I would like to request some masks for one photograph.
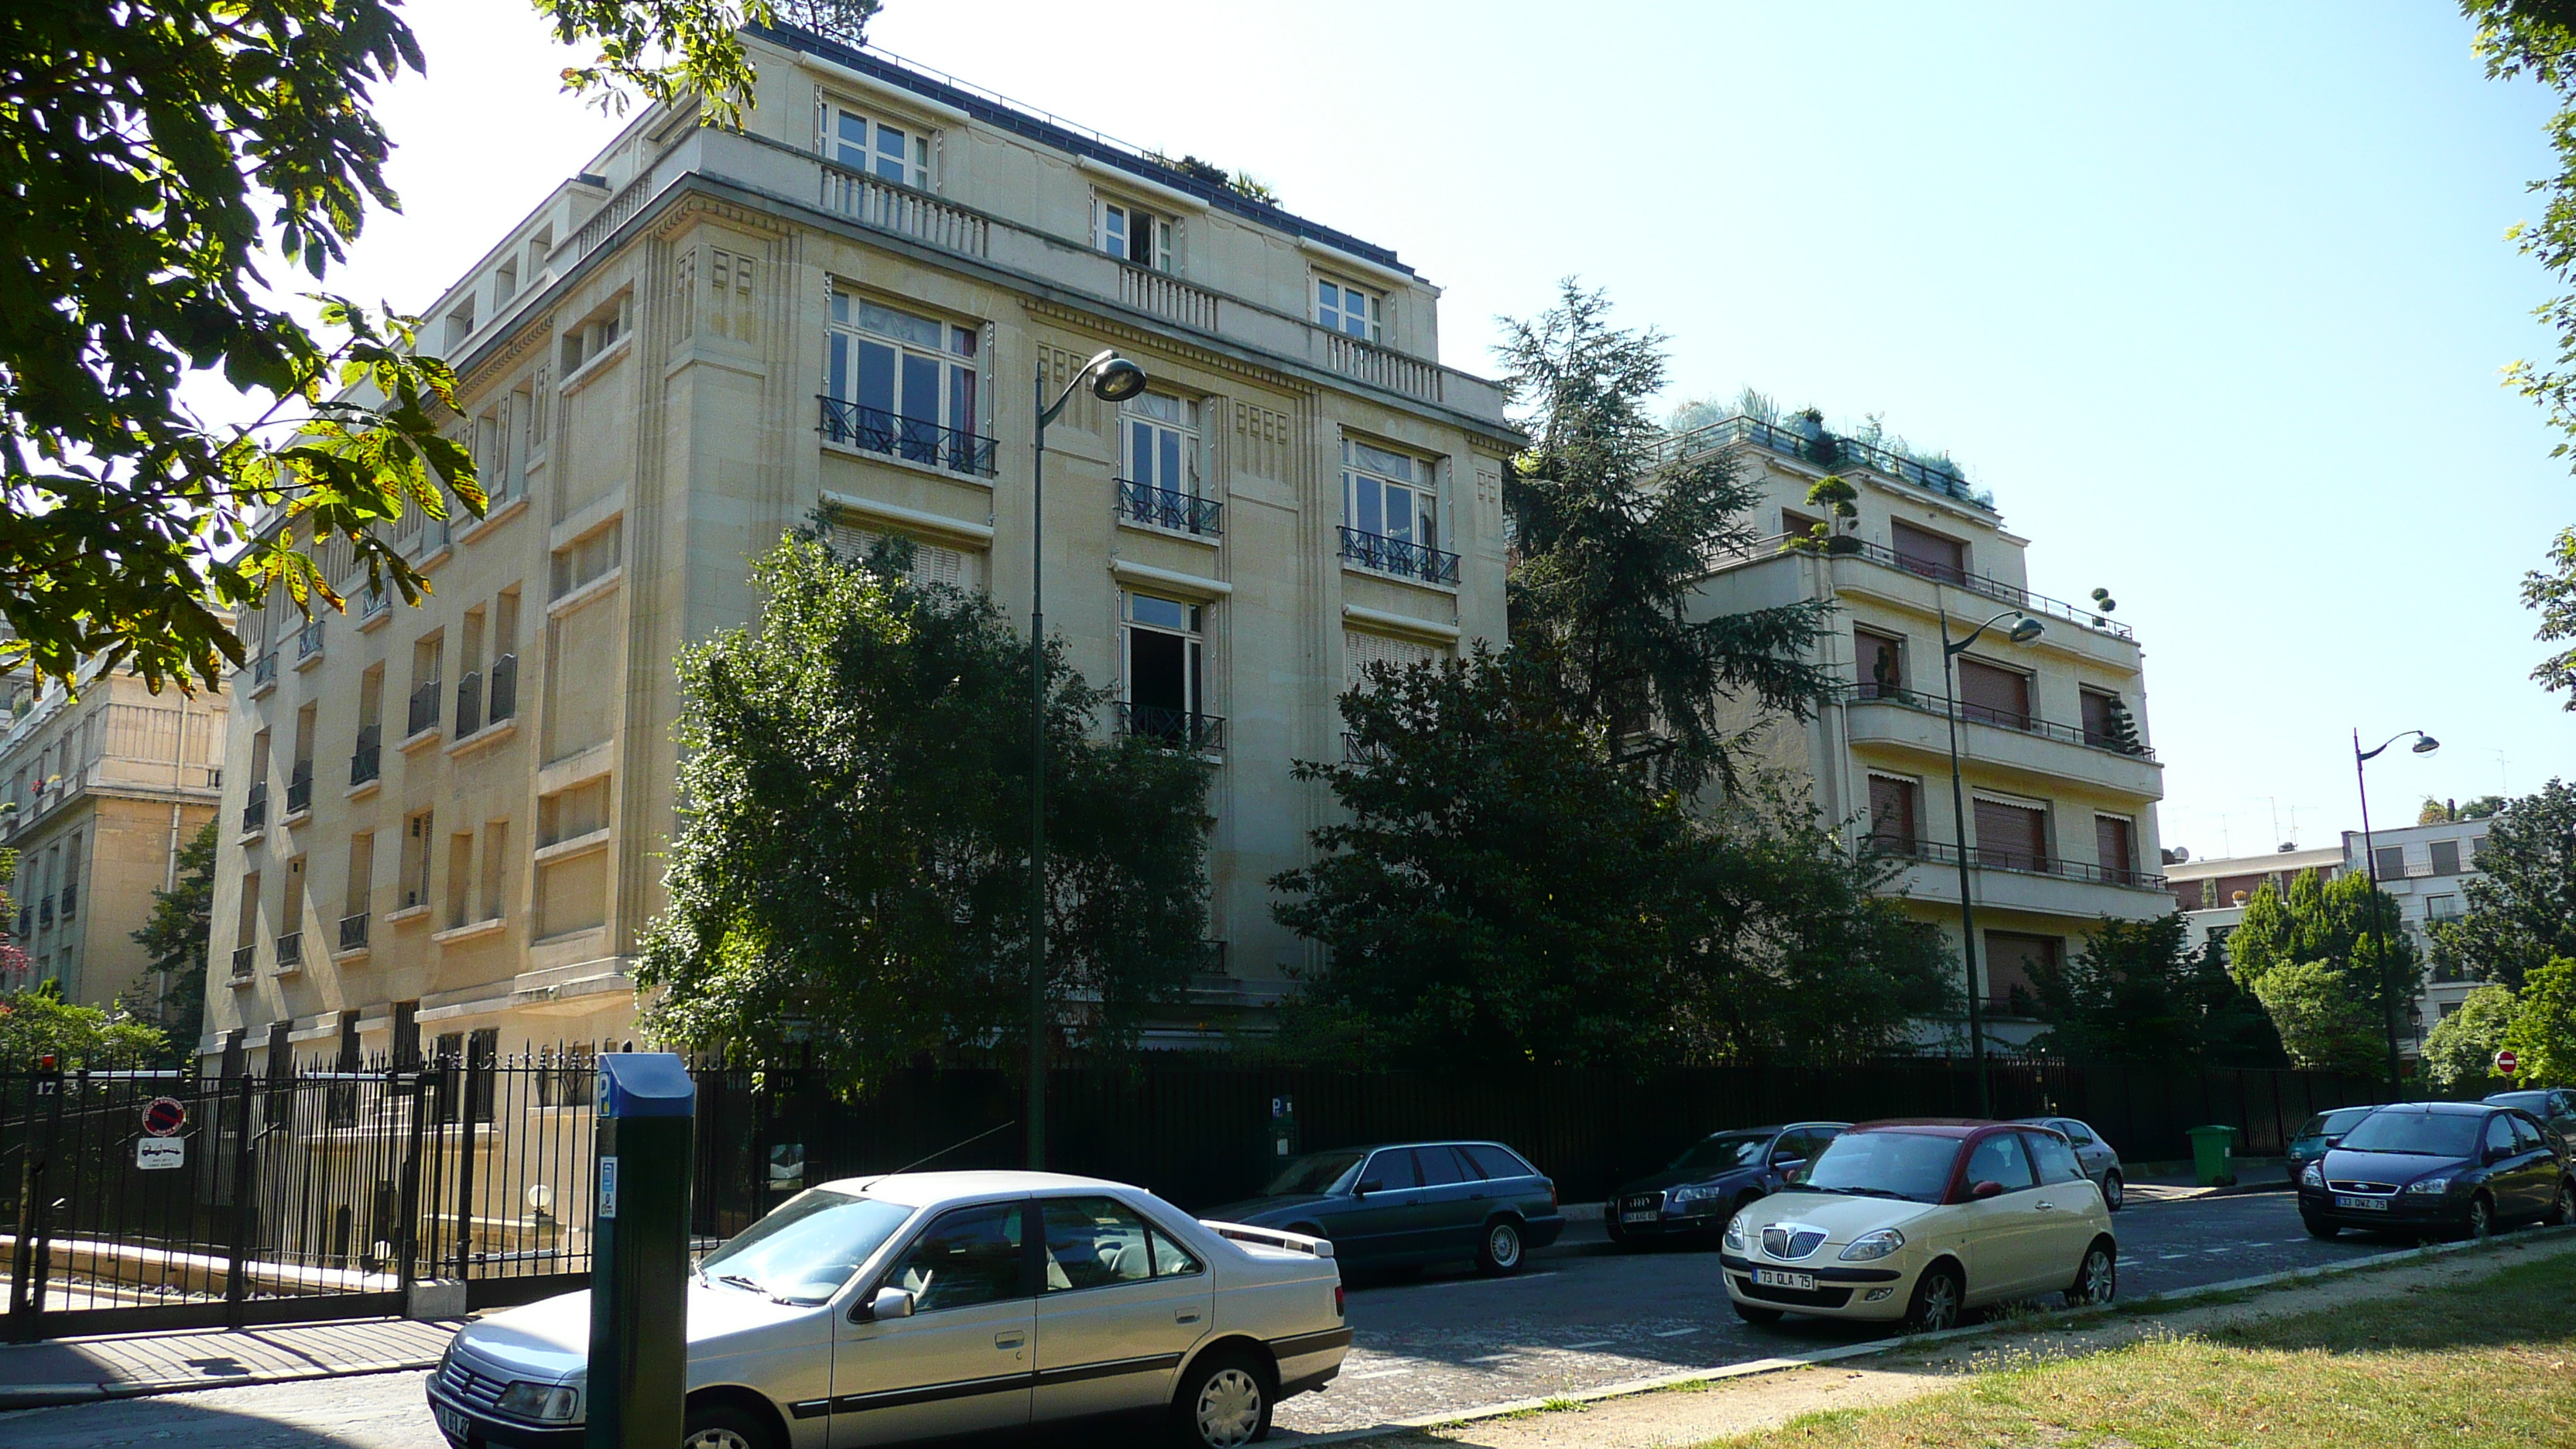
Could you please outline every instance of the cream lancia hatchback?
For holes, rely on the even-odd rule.
[[[1858,1320],[1899,1320],[1918,1331],[1950,1328],[1968,1307],[2062,1292],[2068,1305],[2109,1303],[2117,1292],[2117,1248],[2105,1202],[2064,1138],[2042,1127],[1978,1121],[1928,1120],[1870,1123],[1844,1131],[1791,1185],[1737,1213],[1725,1229],[1720,1262],[1736,1313],[1752,1324],[1776,1322],[1785,1311]]]

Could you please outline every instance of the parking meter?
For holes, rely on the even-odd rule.
[[[1300,1153],[1301,1145],[1293,1097],[1283,1094],[1271,1098],[1270,1147],[1274,1169]]]
[[[598,1057],[595,1103],[597,1163],[585,1449],[670,1449],[681,1442],[685,1422],[686,1316],[695,1085],[677,1054],[617,1053]]]

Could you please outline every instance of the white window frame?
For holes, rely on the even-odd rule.
[[[836,165],[882,180],[892,180],[918,190],[931,190],[931,159],[936,130],[871,108],[863,109],[829,98],[823,108],[823,126],[818,141],[820,153]],[[891,153],[885,147],[887,132],[903,137],[906,144]]]
[[[1442,551],[1441,504],[1437,461],[1345,436],[1342,440],[1342,523],[1355,531],[1436,551]],[[1386,526],[1385,496],[1388,489],[1402,489],[1408,496],[1405,532],[1397,532]],[[1363,527],[1364,505],[1372,491],[1377,495],[1379,529]],[[1401,469],[1390,466],[1390,459],[1408,465]]]
[[[1201,718],[1212,714],[1207,702],[1205,642],[1207,634],[1204,602],[1121,588],[1120,597],[1119,679],[1121,701],[1135,707],[1131,636],[1139,631],[1181,638],[1184,642],[1183,713]],[[1180,610],[1180,626],[1160,620],[1139,618],[1137,606],[1139,599]]]
[[[873,406],[861,398],[864,347],[884,347],[895,353],[889,414],[894,420],[907,418],[905,391],[914,372],[906,359],[931,361],[938,369],[935,423],[953,434],[983,437],[984,361],[983,328],[881,301],[835,287],[830,296],[824,359],[824,390],[835,399],[856,408]],[[937,328],[939,342],[930,341],[923,328]],[[900,445],[893,456],[910,456]],[[935,456],[931,465],[947,466]]]
[[[1376,289],[1349,282],[1331,274],[1314,273],[1310,295],[1313,301],[1313,321],[1327,330],[1373,343],[1383,342],[1385,295]],[[1355,296],[1363,300],[1360,307],[1354,309],[1346,299]]]
[[[1167,274],[1175,273],[1175,244],[1180,222],[1168,214],[1129,201],[1121,197],[1094,192],[1093,215],[1094,244],[1100,251],[1125,263]],[[1150,231],[1147,259],[1135,256],[1137,223],[1142,222]]]
[[[1199,456],[1200,442],[1199,403],[1173,395],[1147,392],[1121,405],[1121,478],[1194,498],[1201,496]],[[1145,457],[1151,461],[1140,463],[1139,442],[1145,441]],[[1165,451],[1177,453],[1177,461],[1166,464]],[[1174,446],[1168,451],[1160,445],[1167,434]]]

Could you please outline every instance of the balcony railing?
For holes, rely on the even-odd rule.
[[[1686,457],[1746,442],[1826,467],[1858,466],[1989,511],[1995,510],[1991,495],[1973,490],[1956,467],[1909,457],[1876,445],[1834,435],[1818,426],[1811,432],[1797,425],[1768,423],[1741,413],[1667,439],[1662,450],[1666,458]]]
[[[1197,535],[1213,536],[1220,535],[1222,506],[1218,500],[1203,498],[1154,485],[1122,479],[1117,480],[1116,516],[1160,528]]]
[[[490,668],[486,724],[495,724],[515,717],[517,657],[513,653],[496,657]]]
[[[1438,364],[1409,356],[1374,343],[1318,327],[1310,334],[1321,339],[1325,365],[1346,377],[1429,401],[1442,401],[1442,374]]]
[[[302,931],[281,933],[276,939],[276,969],[283,971],[300,967],[302,963]]]
[[[255,945],[245,945],[235,948],[230,957],[230,978],[236,981],[246,981],[253,975],[256,949]]]
[[[1214,753],[1223,751],[1224,718],[1165,707],[1122,703],[1117,705],[1120,733],[1156,740],[1196,752]]]
[[[481,726],[483,676],[479,670],[467,672],[459,681],[456,698],[455,733],[460,739],[476,732]]]
[[[415,736],[439,726],[442,689],[441,681],[434,679],[423,683],[413,692],[409,700],[407,736]]]
[[[1341,735],[1343,760],[1345,764],[1362,764],[1374,766],[1391,763],[1393,757],[1384,747],[1367,744],[1356,734],[1346,732]]]
[[[1218,331],[1218,296],[1159,272],[1124,264],[1120,265],[1119,301],[1200,331]]]
[[[362,618],[372,618],[390,608],[390,593],[380,585],[370,584],[363,593]]]
[[[312,763],[307,760],[297,762],[290,776],[285,793],[286,814],[292,816],[304,814],[310,810],[312,790]]]
[[[1947,843],[1873,835],[1870,839],[1883,853],[1922,861],[1956,864],[1964,854],[1971,868],[2053,876],[2101,884],[2159,890],[2168,888],[2164,875],[2117,867],[2109,867],[2010,849],[1989,847],[1963,849]]]
[[[242,832],[247,833],[259,831],[265,828],[268,791],[265,782],[252,785],[247,792],[242,820]]]
[[[278,668],[278,659],[275,651],[267,651],[256,657],[252,662],[253,689],[264,688],[275,684]]]
[[[2089,609],[1934,561],[1903,556],[1880,544],[1862,540],[1859,553],[1873,562],[1958,587],[2001,603],[2076,624],[2124,639],[2134,639],[2133,630]]]
[[[1964,721],[1983,723],[2140,759],[2155,760],[2154,751],[2143,745],[2125,746],[2102,733],[1961,700],[1947,710],[1941,698],[1905,687],[1866,682],[1841,687],[1848,703],[1891,703],[1939,717],[1951,714]]]
[[[368,944],[369,913],[359,913],[341,917],[338,923],[338,949],[344,952],[365,948]]]
[[[59,894],[58,908],[61,920],[69,922],[77,917],[79,900],[77,883],[65,885]]]
[[[316,617],[304,624],[298,633],[298,659],[302,660],[322,652],[325,641],[325,617]]]
[[[351,760],[350,783],[352,787],[378,779],[380,772],[380,726],[370,724],[359,729]]]
[[[846,400],[817,395],[821,406],[821,431],[833,443],[892,456],[961,473],[990,476],[996,472],[994,439],[912,418],[908,418]]]
[[[1340,557],[1374,571],[1430,583],[1456,585],[1459,579],[1460,556],[1404,540],[1392,539],[1343,526],[1339,529]]]
[[[866,226],[897,233],[946,250],[981,257],[988,254],[990,225],[982,216],[927,194],[856,170],[845,169],[827,160],[821,163],[821,207],[849,217]]]
[[[39,929],[50,928],[55,922],[55,905],[53,896],[40,897],[37,907],[37,925]]]

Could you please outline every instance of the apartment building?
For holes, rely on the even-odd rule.
[[[745,561],[824,507],[849,545],[890,533],[914,539],[921,572],[991,594],[1010,618],[1030,612],[1034,402],[1113,346],[1148,370],[1150,390],[1121,405],[1080,394],[1047,434],[1044,613],[1084,675],[1117,691],[1099,729],[1134,731],[1214,759],[1210,967],[1162,1039],[1181,1041],[1275,996],[1308,949],[1270,921],[1267,877],[1300,861],[1329,801],[1288,771],[1339,749],[1335,697],[1361,662],[1434,656],[1504,633],[1501,474],[1516,443],[1497,386],[1438,364],[1437,290],[1387,249],[1171,167],[1156,157],[892,57],[781,29],[750,36],[758,93],[740,132],[698,126],[694,108],[652,110],[500,237],[426,315],[465,384],[459,434],[474,448],[493,506],[470,526],[407,520],[399,537],[436,589],[419,609],[371,598],[311,627],[289,612],[255,620],[257,663],[238,678],[205,1049],[245,1048],[502,1050],[631,1036],[636,936],[661,903],[662,852],[675,829],[675,652],[755,612]]]
[[[2411,1012],[2405,1046],[2409,1055],[2415,1054],[2431,1024],[2458,1011],[2466,996],[2485,983],[2460,971],[2432,966],[2429,928],[2436,923],[2457,918],[2465,913],[2465,886],[2480,874],[2476,864],[2492,822],[2479,818],[2372,831],[2368,841],[2380,886],[2398,902],[2400,926],[2427,963],[2426,981]],[[2343,869],[2351,874],[2365,871],[2364,838],[2359,831],[2345,831],[2342,837]]]
[[[147,971],[148,954],[130,938],[152,914],[153,892],[175,885],[177,854],[217,810],[226,745],[227,702],[212,691],[185,696],[173,686],[156,695],[131,672],[90,670],[75,697],[55,681],[39,687],[23,671],[5,682],[8,712],[0,745],[0,846],[18,853],[14,918],[0,922],[0,933],[27,954],[23,972],[0,971],[0,990],[56,979],[68,999],[90,1004],[156,1001],[169,984]]]
[[[2141,650],[2131,630],[2102,611],[2029,591],[2024,539],[2006,530],[1989,494],[1970,488],[1956,468],[1829,432],[1812,416],[1785,422],[1738,414],[1681,435],[1671,445],[1684,454],[1726,449],[1759,492],[1759,543],[1715,558],[1694,599],[1696,617],[1817,600],[1836,606],[1816,656],[1843,684],[1808,724],[1776,717],[1757,743],[1757,763],[1810,782],[1815,807],[1858,844],[1865,835],[1910,864],[1889,888],[1960,947],[1959,866],[1964,857],[1980,935],[1976,967],[1994,1042],[2024,1043],[2039,1030],[2013,1004],[2034,963],[2067,959],[2102,918],[2153,918],[2175,908],[2161,873],[2156,814],[2163,772],[2148,742]],[[2030,642],[2010,642],[2008,617],[1955,657],[1955,690],[1944,689],[1944,629],[1957,642],[2002,611],[2018,610],[2043,626]],[[1811,487],[1838,475],[1858,493],[1847,519],[1806,501]],[[1964,839],[1950,789],[1950,729],[1955,717],[1964,793]]]

